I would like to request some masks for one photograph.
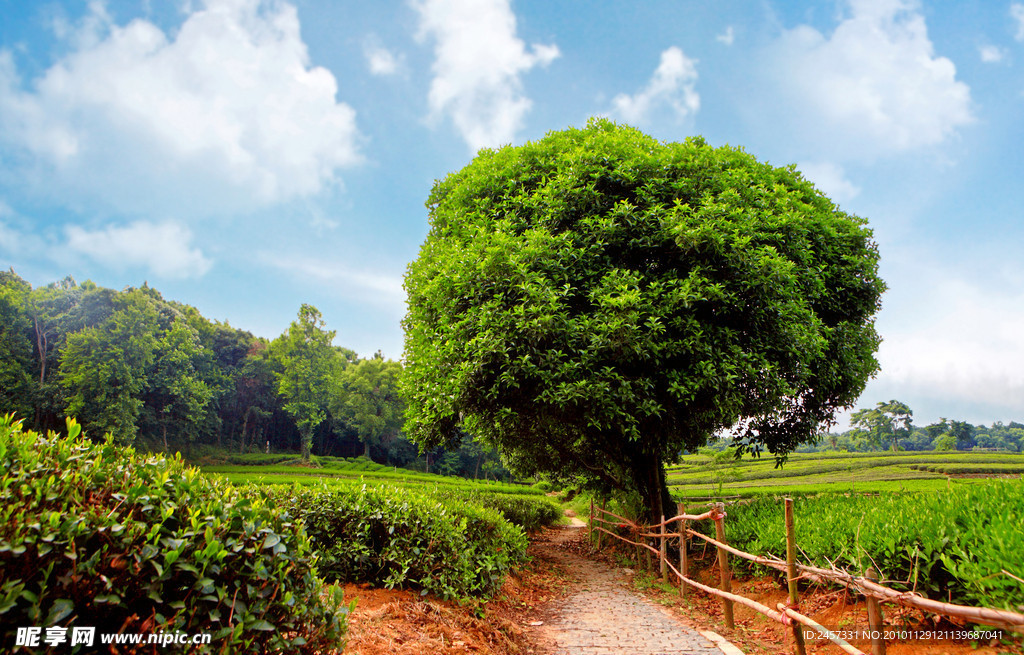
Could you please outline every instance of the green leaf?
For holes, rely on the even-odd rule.
[[[73,601],[66,599],[58,599],[53,604],[45,621],[45,625],[55,625],[73,612],[75,608]]]

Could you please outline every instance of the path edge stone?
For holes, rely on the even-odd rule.
[[[742,651],[723,637],[714,632],[702,630],[698,630],[697,632],[712,642],[726,655],[745,655]]]

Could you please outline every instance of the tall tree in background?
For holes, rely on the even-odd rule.
[[[407,432],[425,448],[458,440],[460,427],[499,448],[515,472],[584,476],[596,485],[639,492],[655,518],[669,501],[663,465],[684,449],[695,449],[723,429],[735,429],[745,450],[785,455],[800,443],[812,441],[820,424],[853,403],[878,365],[873,355],[879,340],[872,323],[885,285],[877,276],[878,251],[863,220],[844,213],[791,168],[773,168],[732,147],[713,148],[700,139],[667,144],[602,119],[523,146],[481,151],[467,167],[436,183],[429,198],[431,231],[406,276],[408,307],[402,388],[409,406]]]
[[[966,449],[974,445],[974,428],[969,422],[952,420],[941,417],[938,423],[933,423],[924,429],[933,440],[941,440],[943,450]]]
[[[165,452],[170,452],[168,432],[183,437],[187,445],[196,439],[199,427],[206,417],[214,392],[199,373],[197,363],[201,360],[204,353],[197,334],[183,319],[177,319],[157,340],[154,350],[153,364],[147,376],[144,400],[160,430]]]
[[[31,286],[12,271],[0,271],[0,413],[14,412],[20,418],[29,418],[33,411],[36,386],[30,372],[33,357],[32,322],[26,308],[31,291]]]
[[[60,360],[61,384],[66,394],[66,415],[79,417],[98,434],[110,433],[118,442],[132,444],[137,434],[137,421],[144,404],[141,395],[147,384],[147,374],[153,362],[158,343],[158,313],[154,300],[138,289],[116,296],[115,311],[100,325],[83,329],[68,335]]]
[[[277,398],[277,385],[272,362],[269,357],[267,343],[263,340],[254,340],[239,368],[235,381],[235,390],[233,397],[237,412],[241,417],[240,440],[240,452],[245,453],[248,445],[259,446],[262,442],[263,428],[271,415]]]
[[[913,412],[906,404],[896,400],[891,400],[887,402],[878,402],[875,408],[858,410],[851,415],[851,425],[865,430],[872,444],[880,446],[889,443],[894,452],[898,450],[899,439],[908,435],[911,429]]]
[[[335,331],[327,331],[320,312],[312,305],[302,304],[298,314],[298,320],[292,322],[287,332],[272,343],[272,357],[279,364],[278,393],[284,401],[284,409],[294,420],[300,432],[302,459],[306,463],[310,459],[313,431],[326,419],[334,354],[331,345],[335,335]]]
[[[403,423],[404,406],[399,395],[398,381],[402,370],[401,363],[385,359],[378,353],[374,358],[361,360],[347,366],[339,376],[340,392],[335,397],[331,413],[344,419],[349,426],[353,428],[364,445],[364,456],[369,458],[371,445],[385,447],[398,435]]]

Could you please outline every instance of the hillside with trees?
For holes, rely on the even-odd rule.
[[[364,456],[378,463],[472,477],[508,477],[496,453],[466,438],[451,446],[420,453],[401,431],[404,406],[397,392],[402,365],[377,353],[365,358],[335,342],[317,308],[303,304],[288,329],[272,341],[201,315],[197,308],[167,299],[147,284],[118,291],[68,278],[35,289],[12,270],[0,273],[0,414],[13,413],[36,431],[61,429],[67,417],[75,417],[94,439],[110,433],[118,443],[146,450],[171,453],[179,451],[193,460],[214,452],[294,452],[308,459],[309,453],[342,457]]]

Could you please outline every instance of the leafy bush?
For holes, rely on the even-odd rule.
[[[461,498],[468,502],[499,511],[508,521],[521,527],[528,532],[532,532],[555,523],[562,517],[563,513],[560,507],[547,498],[541,497],[483,492],[465,492],[452,495],[456,498]]]
[[[302,518],[321,555],[320,567],[325,575],[348,582],[369,582],[389,587],[413,587],[444,598],[489,595],[499,588],[507,571],[525,557],[527,541],[522,529],[509,523],[497,511],[471,506],[462,501],[393,487],[369,488],[365,486],[295,487],[273,487],[277,503],[290,507],[292,513]]]
[[[69,419],[67,437],[26,431],[9,416],[0,420],[0,459],[4,472],[0,482],[0,624],[11,626],[95,626],[98,632],[166,632],[211,633],[213,642],[204,652],[307,652],[341,647],[347,624],[347,609],[342,607],[340,588],[326,594],[315,567],[313,546],[299,524],[256,489],[243,492],[223,481],[209,479],[176,459],[143,456],[107,441],[96,446],[80,436],[80,427]]]
[[[267,465],[280,464],[288,462],[296,462],[300,461],[296,454],[272,454],[253,453],[242,455],[228,455],[227,462],[231,464],[242,465]]]

